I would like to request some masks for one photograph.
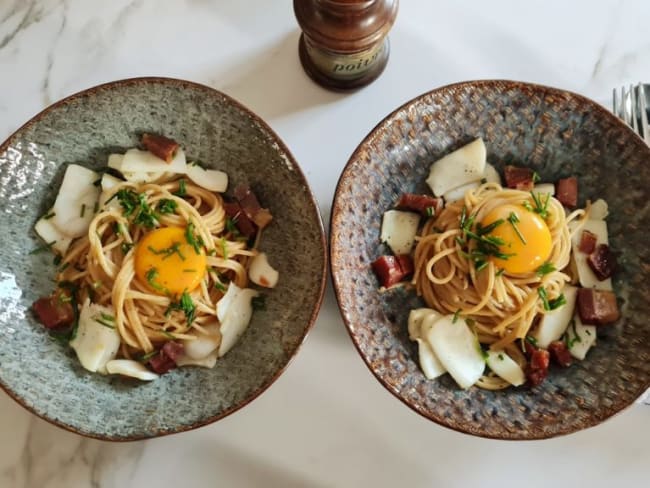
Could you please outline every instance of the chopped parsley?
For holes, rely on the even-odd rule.
[[[573,333],[573,337],[569,339],[569,335],[568,330],[565,336],[565,340],[567,347],[567,348],[571,349],[575,344],[577,342],[582,342],[582,340],[580,336],[577,332],[576,324],[575,320],[571,320],[569,324],[569,329],[571,329]]]
[[[546,262],[536,269],[536,273],[541,276],[543,276],[550,273],[555,271],[556,270],[555,266],[551,263],[550,262]]]
[[[135,244],[131,243],[123,242],[121,245],[121,250],[124,255],[125,255],[131,250],[134,245]]]
[[[223,293],[226,293],[227,289],[227,287],[222,283],[216,280],[214,285],[216,289]]]
[[[540,175],[535,171],[534,170],[532,177],[533,184],[534,183],[536,183],[540,181],[541,179]]]
[[[194,224],[190,221],[187,226],[185,232],[185,236],[186,240],[194,249],[196,254],[200,254],[200,248],[199,241],[196,236],[194,232]]]
[[[168,291],[167,289],[155,281],[158,275],[158,272],[156,268],[152,267],[146,272],[145,277],[149,285],[155,290],[160,292],[167,293]]]
[[[196,307],[190,296],[185,289],[180,298],[177,302],[171,302],[166,311],[164,312],[167,317],[171,311],[182,311],[186,318],[188,327],[191,325],[195,318],[196,311]]]
[[[177,208],[177,202],[171,199],[161,199],[158,203],[156,210],[161,214],[169,214],[174,213]]]
[[[146,195],[138,193],[130,189],[123,188],[114,194],[106,203],[116,197],[122,207],[124,216],[127,218],[133,216],[133,221],[136,225],[140,225],[150,229],[154,227],[157,223],[157,216],[146,200]]]
[[[537,347],[537,339],[531,336],[526,336],[525,339],[525,341],[536,347]]]
[[[147,249],[151,252],[156,255],[163,255],[162,259],[164,260],[177,253],[181,260],[185,261],[185,257],[180,250],[180,243],[175,242],[167,248],[161,249],[156,249],[151,246],[148,246]]]
[[[48,220],[55,216],[56,214],[55,212],[51,211],[42,217],[44,220]]]
[[[80,213],[80,217],[83,218],[85,214],[86,209],[86,205],[84,204],[81,205]]]
[[[427,217],[431,217],[435,216],[435,208],[430,206],[425,209],[425,212]]]
[[[495,276],[500,276],[504,273],[504,269],[502,268],[501,268],[496,271]]]
[[[499,353],[497,357],[498,357],[498,359],[502,361],[504,360],[504,356],[503,353]]]
[[[480,183],[481,185],[482,183],[482,185],[487,183],[487,178],[481,178]]]
[[[151,351],[151,352],[141,355],[138,359],[139,362],[145,363],[147,362],[156,355],[158,354],[158,351],[156,350]]]

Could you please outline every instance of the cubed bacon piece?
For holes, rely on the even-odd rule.
[[[397,255],[396,257],[398,261],[401,270],[404,274],[404,278],[410,275],[414,272],[414,264],[412,258],[407,253],[402,255]]]
[[[556,193],[555,197],[567,208],[576,208],[578,201],[578,182],[576,176],[557,180],[556,187]]]
[[[248,238],[252,237],[256,232],[254,224],[243,211],[238,202],[224,202],[224,209],[227,215],[235,225],[238,231],[244,236]]]
[[[548,351],[543,349],[535,349],[532,354],[528,365],[526,369],[526,376],[530,387],[536,387],[544,381],[548,374],[548,369],[550,356]]]
[[[615,294],[612,291],[581,288],[578,291],[577,301],[579,314],[583,324],[604,325],[617,321],[620,315]]]
[[[443,209],[443,199],[434,197],[427,195],[421,195],[408,193],[404,193],[400,198],[397,204],[397,208],[403,210],[412,210],[420,213],[424,216],[431,217],[436,216]]]
[[[166,137],[159,135],[144,133],[141,138],[141,142],[145,149],[166,162],[170,164],[179,147],[178,143]]]
[[[380,257],[371,264],[373,270],[379,279],[381,286],[387,288],[401,281],[413,272],[413,264],[410,256],[406,255],[394,256],[390,255],[386,255]]]
[[[611,252],[610,247],[606,244],[599,244],[587,258],[587,261],[590,267],[599,280],[602,281],[612,276],[617,266],[617,261],[615,255]]]
[[[256,196],[248,186],[241,185],[235,188],[234,193],[235,199],[237,200],[245,214],[261,229],[267,226],[272,221],[272,216],[268,209],[262,208]]]
[[[504,167],[504,176],[507,187],[524,191],[531,191],[534,187],[533,174],[533,170],[529,168],[520,167],[509,165]]]
[[[64,327],[72,324],[74,317],[74,311],[69,299],[63,300],[67,296],[61,292],[57,292],[50,296],[38,299],[32,306],[32,307],[40,322],[48,329],[54,329]]]
[[[586,254],[591,254],[594,250],[596,246],[597,240],[597,235],[587,230],[583,230],[580,241],[579,246],[579,251]]]
[[[549,344],[548,349],[552,360],[559,365],[563,367],[567,367],[571,365],[572,361],[572,357],[570,352],[565,342],[563,341],[555,341]]]
[[[159,374],[163,374],[168,372],[172,369],[176,368],[178,357],[183,353],[184,349],[182,344],[174,341],[170,341],[165,343],[158,353],[149,360],[149,365],[153,371]]]

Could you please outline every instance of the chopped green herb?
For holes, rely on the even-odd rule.
[[[546,194],[546,199],[542,202],[543,198],[540,193],[536,193],[532,191],[530,191],[534,204],[533,211],[539,214],[542,218],[546,219],[548,216],[548,206],[550,199],[550,194]]]
[[[62,255],[60,254],[56,254],[53,260],[53,264],[56,266],[59,266],[62,261]]]
[[[121,250],[123,254],[124,255],[125,255],[131,250],[134,245],[135,244],[131,243],[123,242],[121,245]]]
[[[80,213],[80,217],[83,218],[85,214],[86,206],[87,205],[83,204],[82,203]]]
[[[195,166],[199,167],[204,170],[206,170],[209,168],[205,164],[199,161],[193,161],[189,163],[187,163],[191,166]]]
[[[431,217],[435,216],[435,208],[433,207],[427,207],[425,211],[427,217]]]
[[[227,245],[226,242],[225,238],[222,237],[220,240],[220,245],[223,259],[228,259]]]
[[[263,295],[259,295],[257,296],[252,298],[251,303],[253,310],[265,310],[266,306],[266,297]]]
[[[504,273],[504,269],[502,268],[501,268],[496,271],[495,276],[500,276]]]
[[[93,182],[93,186],[98,187],[102,184],[101,183],[102,178],[99,178]]]
[[[232,218],[228,217],[226,219],[225,226],[227,231],[235,235],[239,235],[239,231],[236,225],[236,218]]]
[[[177,191],[173,193],[175,195],[180,197],[184,197],[186,194],[186,183],[184,179],[180,179],[179,182],[179,187]]]
[[[481,178],[480,183],[481,185],[482,183],[482,185],[487,183],[487,179],[485,178]]]
[[[93,210],[93,213],[97,213],[99,209],[99,202],[95,202]]]
[[[57,241],[52,241],[50,242],[42,245],[30,251],[29,254],[37,254],[45,251],[50,249],[56,242]]]
[[[166,337],[171,340],[175,340],[176,338],[174,335],[165,330],[161,330],[160,332]]]
[[[133,222],[138,225],[141,225],[147,228],[153,228],[157,223],[157,217],[147,202],[145,194],[139,194],[132,190],[123,188],[118,191],[113,197],[107,201],[107,204],[114,197],[117,197],[123,211],[124,216],[128,218],[133,215]]]
[[[531,212],[534,212],[534,210],[532,206],[529,201],[528,202],[527,200],[523,202],[522,205],[527,210]]]
[[[524,237],[521,233],[517,225],[515,224],[519,223],[519,219],[516,214],[517,213],[511,212],[508,217],[508,221],[511,225],[515,231],[515,232],[523,244],[527,244],[527,243]]]
[[[195,317],[196,307],[192,300],[191,296],[185,290],[177,302],[171,302],[165,312],[165,316],[168,316],[171,312],[175,310],[183,312],[186,318],[188,326],[189,327],[192,323]]]
[[[532,177],[533,184],[534,183],[536,183],[540,181],[541,179],[540,175],[535,171],[534,170]]]
[[[185,236],[187,241],[194,249],[196,254],[200,254],[200,246],[196,236],[194,233],[194,224],[190,221],[187,226],[185,232]]]
[[[498,359],[502,361],[504,360],[504,356],[503,353],[499,353],[497,357],[498,357]]]
[[[537,339],[531,336],[526,336],[525,338],[526,342],[527,342],[536,347],[537,347]]]
[[[227,289],[227,287],[222,283],[218,281],[215,281],[215,285],[214,285],[216,289],[223,293],[226,293]]]
[[[499,226],[504,223],[504,219],[499,219],[495,221],[484,227],[478,227],[476,233],[481,236],[487,234],[491,232]]]
[[[102,312],[99,316],[94,316],[93,319],[98,323],[108,328],[115,329],[115,324],[114,326],[115,318],[112,316]]]
[[[177,253],[181,260],[185,261],[185,257],[180,250],[180,243],[175,242],[167,248],[161,249],[156,249],[151,246],[148,246],[147,249],[151,252],[156,255],[163,255],[163,260],[164,260]]]
[[[543,308],[547,311],[551,310],[546,290],[542,287],[539,287],[537,290],[539,298],[542,300]]]
[[[481,260],[476,260],[474,264],[475,264],[475,267],[476,271],[480,271],[487,267],[488,263],[487,261]]]
[[[580,336],[577,332],[576,324],[575,320],[572,319],[570,323],[569,324],[569,329],[571,329],[573,333],[573,337],[569,339],[569,334],[568,330],[565,336],[565,341],[568,348],[570,349],[574,346],[576,342],[582,342],[582,340]]]
[[[452,319],[452,323],[456,323],[460,315],[461,311],[461,309],[460,308],[455,311],[455,312]]]
[[[536,273],[541,276],[548,274],[555,271],[556,270],[555,266],[551,263],[550,262],[546,262],[543,264],[538,268],[537,267]]]
[[[171,199],[161,199],[158,203],[156,209],[159,213],[164,214],[168,214],[175,213],[178,205],[176,201]]]
[[[148,283],[151,287],[157,291],[165,293],[167,292],[166,288],[159,284],[154,281],[158,275],[158,272],[156,268],[152,267],[146,272],[145,277]]]
[[[587,329],[586,328],[585,332],[587,335],[591,335],[591,331]]]
[[[79,307],[77,299],[77,293],[79,289],[77,285],[71,282],[67,281],[62,281],[58,283],[58,287],[67,290],[69,294],[71,305],[73,309],[73,322],[71,328],[69,329],[68,342],[72,340],[76,337],[79,323]]]
[[[468,326],[473,327],[475,326],[475,320],[469,317],[465,318],[465,321]]]
[[[137,359],[139,362],[144,363],[148,362],[148,361],[156,355],[158,354],[158,353],[157,349],[146,354],[144,354]]]
[[[564,294],[560,294],[556,299],[553,299],[549,300],[549,302],[550,310],[554,310],[566,304],[567,303]]]
[[[454,240],[462,249],[466,244],[465,240],[457,236],[456,236]]]
[[[481,347],[479,342],[477,341],[478,346],[478,350],[482,357],[484,361],[488,361],[486,360],[490,357],[489,356],[488,352]]]
[[[56,214],[55,212],[51,211],[42,217],[44,220],[48,220],[55,216]]]

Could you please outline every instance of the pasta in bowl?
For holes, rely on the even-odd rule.
[[[101,85],[64,99],[35,117],[0,146],[0,194],[5,205],[0,221],[3,229],[0,276],[0,386],[23,406],[52,423],[80,434],[108,440],[133,440],[181,432],[213,422],[242,408],[268,388],[285,369],[312,326],[321,303],[325,284],[325,241],[318,208],[300,168],[284,144],[262,120],[235,101],[213,89],[186,81],[160,78],[138,78]],[[162,147],[143,135],[164,136],[177,145],[168,164]],[[39,300],[46,312],[42,318],[37,312]],[[95,344],[102,346],[102,355],[92,352]],[[260,205],[253,211],[252,195]],[[144,158],[147,169],[138,168]]]
[[[479,81],[454,84],[419,96],[385,118],[356,149],[340,177],[333,203],[330,249],[334,287],[346,327],[363,360],[374,375],[394,395],[424,417],[455,430],[486,437],[505,439],[540,439],[566,434],[595,425],[634,402],[650,385],[649,331],[642,318],[648,313],[648,253],[641,230],[648,224],[646,214],[635,210],[645,205],[648,149],[636,135],[600,106],[578,95],[551,88],[511,81]],[[577,251],[584,229],[594,233],[606,225],[607,234],[597,240],[596,247],[608,243],[619,264],[610,278],[583,283],[571,260],[593,272],[586,261],[591,253]],[[577,302],[580,289],[604,287],[608,309],[602,325]],[[541,188],[509,188],[506,172],[516,167],[536,177]],[[484,168],[479,178],[466,178],[473,168],[462,163],[479,152],[477,139],[482,139]],[[568,368],[553,357],[549,344],[559,342],[572,363]],[[568,185],[579,184],[578,200],[568,206],[562,200]],[[452,160],[442,174],[433,173],[432,163],[448,158]],[[576,342],[574,331],[586,339],[597,328],[597,342]],[[429,350],[439,357],[451,351],[455,354],[438,366]],[[540,332],[540,321],[557,313],[559,317]],[[454,371],[458,351],[471,358]],[[470,154],[451,156],[467,146]],[[556,195],[547,197],[551,186]],[[509,363],[506,372],[499,363]]]

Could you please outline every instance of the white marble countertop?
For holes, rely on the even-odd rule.
[[[424,91],[455,81],[482,78],[504,78],[536,82],[580,92],[608,106],[612,87],[650,78],[649,1],[605,0],[453,1],[403,0],[393,33],[391,58],[385,73],[370,87],[349,95],[330,93],[313,84],[302,71],[297,58],[298,29],[290,0],[0,0],[0,136],[1,140],[45,106],[69,94],[106,81],[142,75],[172,76],[204,83],[228,93],[265,118],[290,147],[311,182],[327,224],[336,180],[351,152],[370,129],[392,109]],[[412,412],[381,387],[364,365],[348,337],[329,288],[318,322],[288,370],[268,391],[243,410],[215,424],[191,432],[150,441],[115,444],[86,439],[56,428],[28,413],[0,392],[0,487],[128,487],[261,486],[270,487],[335,486],[411,487],[438,486],[647,486],[650,481],[650,408],[637,404],[599,426],[567,437],[535,442],[502,442],[475,438],[439,427]]]

